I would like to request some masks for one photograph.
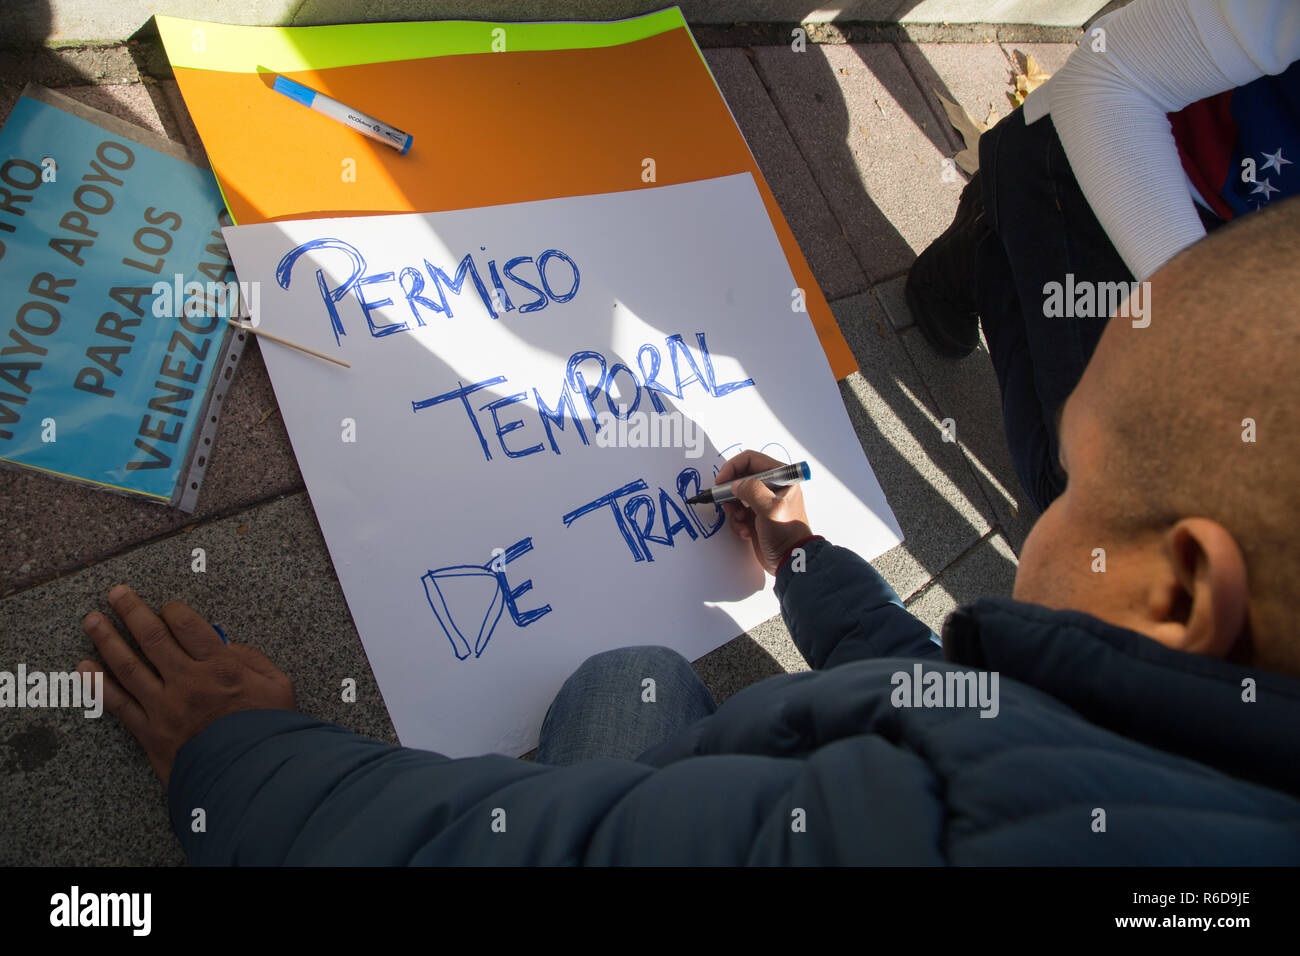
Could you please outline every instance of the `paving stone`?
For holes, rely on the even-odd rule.
[[[1009,114],[1013,107],[1007,95],[1014,87],[1011,63],[1002,47],[994,42],[980,44],[949,44],[939,43],[899,44],[899,51],[913,73],[930,106],[944,121],[945,130],[955,151],[964,148],[964,140],[947,120],[938,94],[965,108],[975,120],[985,121],[992,107],[999,119]]]
[[[795,646],[781,617],[777,615],[745,634],[741,635],[694,662],[695,670],[712,694],[716,702],[720,704],[739,690],[773,676],[784,673],[808,670],[807,664]]]
[[[998,533],[984,539],[952,566],[944,570],[927,589],[907,602],[908,610],[937,633],[941,633],[943,622],[949,614],[959,606],[970,603],[982,597],[1011,597],[1018,561],[1008,542]]]
[[[932,396],[939,421],[951,418],[955,427],[956,443],[970,463],[996,516],[996,521],[1017,554],[1037,515],[1024,493],[1015,472],[1005,435],[998,382],[984,342],[970,356],[957,360],[935,354],[917,328],[909,328],[898,335]]]
[[[141,82],[134,83],[87,86],[58,87],[57,92],[78,101],[84,105],[112,115],[163,136],[167,134],[145,84]]]
[[[905,292],[906,276],[901,276],[875,286],[872,291],[876,295],[892,326],[896,330],[907,328],[914,324],[914,318],[906,303]]]
[[[844,228],[858,260],[873,283],[898,275],[950,222],[963,182],[945,181],[943,160],[953,152],[945,130],[892,44],[810,46],[805,53],[794,53],[787,47],[761,47],[755,51],[759,71],[825,197]]]
[[[812,270],[823,293],[829,300],[865,290],[867,281],[839,224],[820,192],[810,170],[748,58],[738,49],[705,50],[705,57],[716,80]]]
[[[956,444],[943,441],[939,421],[924,384],[891,330],[876,297],[866,294],[832,303],[837,320],[861,368],[841,383],[841,392],[854,427],[904,535],[904,542],[872,563],[900,596],[907,599],[991,530],[993,512]],[[834,529],[818,529],[834,542]]]
[[[1064,27],[1076,27],[1104,5],[1103,0],[1006,0],[990,5],[962,0],[913,0],[899,14],[899,19],[946,23],[976,20]]]

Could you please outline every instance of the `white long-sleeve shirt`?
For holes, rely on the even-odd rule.
[[[1143,281],[1181,250],[1206,235],[1196,210],[1167,116],[1199,100],[1283,71],[1300,57],[1300,0],[1139,0],[1096,21],[1062,69],[1025,100],[1024,119],[1029,124],[1050,113],[1074,173],[1099,222],[1136,278]]]

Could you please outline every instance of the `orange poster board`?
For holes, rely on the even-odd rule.
[[[168,17],[156,18],[179,85],[235,222],[242,225],[276,220],[437,211],[648,188],[751,172],[836,379],[858,368],[816,281],[680,13],[675,8],[632,20],[574,24],[455,22],[288,28],[234,27]],[[411,150],[404,156],[271,90],[276,72],[414,135]]]

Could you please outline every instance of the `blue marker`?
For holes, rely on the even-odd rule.
[[[717,504],[736,499],[731,487],[737,482],[752,478],[759,480],[773,490],[810,479],[810,467],[805,461],[742,477],[713,487],[686,500],[689,505],[713,503]]]
[[[276,75],[273,86],[274,90],[366,136],[398,150],[403,155],[407,153],[413,141],[413,136],[281,75]]]

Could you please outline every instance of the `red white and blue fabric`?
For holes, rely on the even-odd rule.
[[[1278,75],[1264,76],[1243,86],[1200,100],[1169,116],[1182,165],[1201,202],[1224,221],[1300,192],[1300,60]]]

